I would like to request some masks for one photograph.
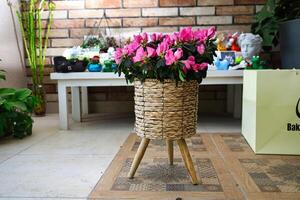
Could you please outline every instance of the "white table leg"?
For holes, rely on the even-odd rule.
[[[234,107],[233,114],[234,118],[241,118],[242,106],[242,86],[240,85],[235,85],[234,88]]]
[[[58,81],[58,95],[59,107],[59,111],[60,129],[64,130],[68,130],[69,129],[68,114],[68,102],[66,86]]]
[[[227,85],[227,112],[231,114],[233,113],[234,107],[234,85]]]
[[[89,113],[88,106],[88,91],[87,87],[81,87],[81,100],[82,112],[82,116],[87,115]]]
[[[79,87],[71,87],[72,101],[72,119],[77,122],[80,122],[81,120],[80,100],[80,96]]]

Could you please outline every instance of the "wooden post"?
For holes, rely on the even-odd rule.
[[[190,155],[185,139],[182,138],[182,139],[177,140],[177,142],[179,146],[184,162],[189,174],[191,178],[192,184],[197,185],[198,183],[196,172]]]
[[[147,147],[150,141],[151,140],[147,138],[143,138],[139,146],[139,147],[135,156],[128,175],[129,178],[133,178],[136,171],[145,153]]]
[[[173,147],[173,140],[166,139],[166,142],[168,150],[169,164],[172,165],[173,165],[174,150]]]

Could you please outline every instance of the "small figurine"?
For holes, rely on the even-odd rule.
[[[260,51],[261,51],[262,41],[263,41],[261,37],[259,35],[255,35],[251,33],[242,33],[238,38],[238,42],[241,48],[241,51],[244,59],[250,60],[253,56],[259,55]]]
[[[88,65],[88,71],[91,72],[101,72],[102,68],[102,66],[99,62],[99,56],[94,56],[91,60],[91,61]]]
[[[228,60],[227,59],[221,60],[218,58],[217,57],[215,61],[214,62],[215,67],[216,65],[217,70],[228,70],[230,64]]]
[[[261,60],[259,56],[253,56],[251,60],[252,62],[252,63],[251,67],[246,68],[248,69],[265,69],[269,68],[265,66],[265,62]]]
[[[228,43],[226,45],[227,50],[235,51],[239,51],[241,50],[238,44],[237,45],[237,40],[239,36],[239,33],[237,32],[228,37]]]
[[[219,33],[217,36],[216,42],[217,44],[217,50],[220,51],[226,51],[226,48],[224,44],[225,40],[225,34],[223,33]]]
[[[240,56],[239,56],[235,58],[235,64],[240,64],[243,60],[244,59]]]

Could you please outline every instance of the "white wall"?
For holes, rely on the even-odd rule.
[[[0,61],[0,69],[6,70],[6,75],[7,81],[0,81],[0,87],[26,87],[26,83],[25,70],[22,66],[22,62],[21,61],[24,57],[21,34],[20,33],[19,24],[15,14],[16,9],[18,9],[18,0],[9,0],[13,5],[13,12],[15,20],[17,31],[17,36],[21,46],[20,45],[21,53],[21,58],[20,56],[18,48],[14,29],[13,20],[11,15],[10,8],[7,3],[7,0],[0,0],[0,59],[3,61]]]

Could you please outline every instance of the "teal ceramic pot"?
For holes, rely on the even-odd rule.
[[[88,66],[88,71],[91,72],[101,72],[102,68],[102,66],[103,65],[99,64],[90,63]]]

